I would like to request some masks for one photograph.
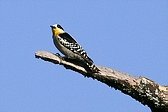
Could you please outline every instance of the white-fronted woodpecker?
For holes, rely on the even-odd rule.
[[[77,42],[77,41],[72,38],[72,36],[71,36],[66,32],[64,30],[59,24],[55,24],[50,26],[52,30],[52,32],[53,36],[52,34],[53,41],[56,47],[61,53],[65,55],[65,57],[70,58],[68,59],[73,59],[81,61],[87,65],[93,73],[94,72],[99,72],[99,70],[94,64],[91,58],[89,58],[89,57],[85,51]]]

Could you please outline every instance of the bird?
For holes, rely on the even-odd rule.
[[[100,71],[95,65],[93,61],[88,55],[86,52],[81,46],[71,35],[66,32],[65,31],[61,25],[59,24],[53,24],[55,25],[50,25],[52,32],[52,36],[55,47],[67,58],[69,59],[73,59],[78,60],[86,64],[91,71],[92,72],[98,72]]]

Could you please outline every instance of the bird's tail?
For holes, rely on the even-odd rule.
[[[89,69],[90,72],[97,73],[100,71],[96,66],[91,58],[89,58],[87,54],[83,57],[84,61]]]
[[[87,63],[88,66],[91,71],[91,72],[96,73],[97,73],[101,70],[99,70],[97,66],[96,68],[96,65],[93,63],[91,64]]]

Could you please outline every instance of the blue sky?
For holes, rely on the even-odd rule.
[[[99,82],[88,78],[85,78],[79,74],[69,70],[65,70],[63,67],[39,60],[34,57],[35,52],[39,50],[46,50],[55,53],[59,52],[54,46],[52,41],[50,25],[57,23],[61,24],[67,32],[69,32],[80,43],[97,65],[111,67],[121,71],[133,74],[133,76],[145,76],[163,85],[168,85],[168,68],[168,63],[167,59],[168,55],[168,4],[167,0],[158,1],[160,0],[112,0],[107,1],[101,0],[96,1],[90,0],[80,1],[70,0],[72,1],[58,0],[39,1],[35,0],[0,0],[0,23],[1,27],[0,34],[0,49],[1,53],[0,66],[0,112],[80,112],[103,112],[101,111],[108,112],[148,112],[150,111],[148,107],[141,104],[130,97]]]

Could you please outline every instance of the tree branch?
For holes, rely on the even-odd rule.
[[[43,60],[51,62],[55,64],[63,65],[66,69],[70,69],[77,72],[81,73],[83,76],[90,77],[108,85],[109,86],[119,90],[135,99],[140,102],[144,105],[146,105],[150,108],[152,112],[168,112],[168,86],[162,86],[147,78],[143,77],[134,77],[130,75],[110,68],[97,66],[100,70],[100,72],[98,73],[94,73],[88,72],[88,71],[85,67],[85,66],[80,65],[73,61],[65,59],[65,58],[55,54],[45,51],[39,51],[35,53],[35,57],[37,58],[41,58]]]

